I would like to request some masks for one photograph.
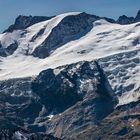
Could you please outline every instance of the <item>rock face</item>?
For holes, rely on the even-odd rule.
[[[6,52],[2,45],[0,43],[0,56],[5,57],[6,56]]]
[[[121,15],[117,21],[117,23],[122,24],[122,25],[134,23],[134,18],[132,17],[128,17],[124,15],[122,17]]]
[[[135,22],[139,22],[140,20],[140,10],[139,10],[135,18]]]
[[[34,24],[39,22],[48,20],[52,18],[52,17],[38,16],[33,16],[35,17],[31,16],[25,16],[21,15],[17,17],[14,24],[12,25],[6,30],[3,32],[13,32],[15,30],[21,30],[26,28]]]
[[[40,98],[42,103],[47,107],[48,106],[47,110],[48,110],[50,114],[54,110],[59,113],[62,112],[68,108],[72,106],[78,102],[83,101],[84,96],[89,96],[87,95],[93,94],[93,97],[97,97],[109,100],[112,102],[111,98],[112,98],[111,94],[112,92],[111,88],[102,70],[96,61],[91,63],[87,62],[81,62],[79,63],[66,66],[65,67],[65,68],[61,70],[58,69],[59,73],[55,75],[55,71],[57,71],[57,69],[55,70],[49,69],[45,71],[42,71],[38,77],[32,82],[32,86],[33,92],[37,94]],[[111,110],[111,104],[109,108],[107,109]],[[114,105],[112,103],[112,110]],[[103,113],[104,115],[107,113]]]
[[[46,122],[46,129],[47,133],[50,133],[58,137],[67,138],[65,137],[70,137],[71,135],[75,136],[76,134],[84,131],[88,128],[93,124],[97,124],[102,120],[109,114],[114,110],[114,107],[117,103],[117,99],[113,98],[111,88],[104,74],[104,73],[100,67],[97,62],[87,63],[89,62],[82,62],[79,67],[80,68],[76,68],[78,64],[77,65],[73,67],[72,65],[67,67],[64,71],[63,69],[58,76],[62,74],[66,76],[65,77],[70,85],[74,87],[74,88],[78,94],[82,99],[79,102],[77,97],[77,102],[67,110],[63,111],[65,112],[59,112],[62,114],[57,116],[53,119]],[[64,102],[64,101],[68,102],[69,97],[68,99],[64,99],[60,102]]]
[[[34,132],[45,131],[54,135],[58,137],[63,137],[70,136],[71,134],[75,135],[74,131],[79,133],[81,131],[80,126],[84,130],[92,124],[96,124],[104,118],[114,110],[114,107],[117,103],[117,99],[112,96],[112,91],[110,86],[103,71],[100,67],[98,62],[82,62],[55,69],[54,70],[50,69],[41,72],[39,76],[35,80],[29,79],[17,79],[9,81],[1,82],[1,94],[0,99],[2,108],[1,109],[1,116],[4,117],[0,119],[1,125],[1,129],[12,128],[16,127],[23,128],[28,128]],[[54,119],[49,119],[50,114],[55,115]],[[63,124],[64,122],[68,122],[64,125]],[[8,101],[5,103],[3,102]]]
[[[31,140],[37,140],[39,139],[44,140],[42,139],[49,140],[60,140],[60,139],[53,137],[54,136],[39,133],[37,134],[31,133],[27,131],[15,129],[16,130],[8,129],[3,129],[5,130],[0,130],[0,139],[3,140],[1,139],[6,140],[28,140],[26,139]]]
[[[88,129],[82,133],[78,134],[76,137],[68,138],[68,140],[84,140],[93,139],[110,140],[116,140],[120,139],[125,140],[123,139],[134,140],[132,139],[139,140],[140,138],[140,122],[139,107],[139,102],[135,103],[132,103],[128,105],[120,106],[122,107],[117,107],[114,112],[113,112],[97,126],[98,125],[92,125],[91,128]]]
[[[13,54],[14,52],[18,47],[18,44],[19,43],[15,42],[11,44],[6,48],[2,48],[4,47],[0,44],[0,56],[5,57]]]
[[[33,107],[32,100],[36,98],[34,94],[30,95],[31,90],[30,87],[31,82],[30,78],[26,78],[28,79],[16,79],[5,81],[1,81],[0,84],[1,91],[0,92],[1,96],[0,97],[0,112],[1,116],[0,123],[1,124],[0,127],[1,130],[6,129],[15,128],[19,126],[24,126],[24,123],[22,119],[26,119],[30,116],[30,118],[28,121],[29,123],[33,119],[30,108],[31,109]],[[37,108],[36,107],[34,114],[36,112]],[[30,115],[28,114],[31,114],[31,117]],[[38,107],[39,109],[39,104]]]
[[[126,24],[130,24],[138,22],[140,22],[140,10],[139,10],[136,16],[137,17],[127,17],[126,15],[120,16],[116,22],[119,24],[126,25]]]

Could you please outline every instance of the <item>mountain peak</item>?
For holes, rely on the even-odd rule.
[[[140,10],[139,10],[136,16],[137,17],[129,17],[125,15],[120,16],[116,22],[117,22],[117,23],[122,25],[135,23],[140,21]]]
[[[26,28],[30,26],[39,22],[48,20],[52,18],[53,17],[41,16],[30,16],[32,15],[27,16],[23,15],[19,15],[16,19],[14,24],[12,25],[6,30],[3,32],[13,32],[15,30],[21,30]]]
[[[140,20],[140,10],[139,10],[135,18],[135,22],[139,22]]]
[[[134,22],[134,17],[127,17],[126,15],[122,15],[122,17],[121,15],[117,21],[117,23],[124,25],[125,24],[130,24]]]

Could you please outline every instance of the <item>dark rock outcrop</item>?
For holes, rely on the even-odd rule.
[[[4,129],[0,130],[0,140],[28,140],[26,139],[31,140],[59,140],[61,139],[51,136],[53,135],[48,135],[40,133],[32,133],[28,131],[23,130],[16,128],[14,129]]]
[[[6,54],[6,52],[2,45],[1,44],[0,42],[0,56],[4,57],[8,56]]]
[[[135,22],[140,22],[140,10],[139,10],[135,18]]]
[[[0,45],[0,56],[5,57],[6,57],[13,54],[14,52],[18,47],[18,44],[15,40],[15,42],[11,44],[5,48],[1,45],[1,42]]]
[[[47,107],[48,105],[48,110],[52,108],[51,112],[54,110],[58,112],[58,113],[62,112],[68,108],[72,106],[78,102],[83,100],[84,96],[88,96],[89,92],[94,96],[98,96],[105,98],[109,99],[113,96],[110,95],[112,91],[102,70],[98,64],[97,62],[93,63],[92,62],[90,67],[90,62],[79,62],[81,63],[74,64],[67,66],[65,66],[64,70],[61,70],[59,74],[55,76],[54,70],[50,69],[41,72],[39,76],[37,77],[35,81],[32,82],[32,88],[33,92],[37,94],[40,98],[42,103]],[[76,65],[79,65],[79,68],[76,68]],[[82,85],[81,79],[85,85],[84,84]],[[91,67],[94,67],[93,70]],[[86,84],[87,81],[87,86]],[[86,87],[81,87],[84,86]],[[105,114],[107,113],[102,113]]]
[[[1,114],[0,121],[0,129],[6,129],[24,126],[24,119],[27,120],[27,123],[32,123],[37,115],[38,115],[38,113],[42,108],[39,102],[37,102],[37,96],[34,94],[32,92],[30,87],[31,83],[31,79],[30,78],[27,78],[23,79],[15,79],[4,81],[0,81],[0,95],[1,93],[0,100],[0,116]],[[33,112],[33,113],[30,112],[34,111]],[[37,108],[34,108],[35,107]]]
[[[120,25],[124,25],[134,23],[134,17],[128,17],[124,15],[122,17],[121,15],[117,21],[117,23],[122,24]]]
[[[112,91],[110,86],[103,71],[97,62],[82,62],[66,66],[62,69],[56,76],[51,69],[42,72],[33,83],[32,87],[34,92],[41,98],[41,102],[44,103],[48,111],[50,108],[50,114],[51,112],[55,115],[53,119],[46,120],[44,124],[46,128],[46,132],[49,134],[50,133],[55,136],[64,138],[76,135],[76,134],[84,131],[93,124],[97,124],[112,112],[114,108],[117,103],[117,99],[112,96]]]
[[[136,16],[137,17],[127,17],[126,15],[120,16],[116,22],[119,24],[123,25],[130,24],[138,22],[140,22],[140,10],[139,10]]]
[[[0,115],[1,113],[0,122],[0,129],[19,128],[26,128],[30,130],[35,133],[42,132],[46,132],[53,135],[57,137],[69,137],[72,133],[74,137],[74,135],[89,128],[93,124],[97,124],[112,112],[114,108],[117,103],[116,97],[113,97],[111,88],[101,67],[99,66],[98,62],[81,62],[56,68],[55,70],[50,69],[43,71],[39,74],[35,80],[30,78],[20,79],[14,79],[0,82],[0,95]],[[54,115],[53,119],[49,119],[50,114]]]

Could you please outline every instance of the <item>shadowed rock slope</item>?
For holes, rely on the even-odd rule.
[[[1,82],[1,94],[0,98],[1,106],[0,113],[1,111],[1,116],[0,121],[2,125],[0,127],[1,129],[16,128],[16,127],[28,130],[31,130],[31,132],[45,132],[53,135],[60,138],[64,138],[73,135],[73,136],[85,130],[94,124],[97,124],[101,121],[113,111],[115,106],[117,103],[117,98],[112,96],[113,92],[103,71],[100,67],[98,62],[81,62],[65,66],[59,67],[55,69],[50,69],[43,71],[39,74],[36,79],[29,78],[23,79],[15,79]],[[50,114],[54,115],[50,118]]]

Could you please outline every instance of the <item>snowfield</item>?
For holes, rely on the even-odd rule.
[[[140,95],[140,23],[138,23],[127,25],[122,25],[110,23],[105,20],[100,20],[93,22],[93,27],[87,34],[83,36],[79,39],[69,42],[62,46],[58,48],[48,57],[44,59],[40,59],[31,55],[25,55],[26,50],[30,54],[48,37],[52,30],[54,28],[67,16],[72,15],[76,15],[80,13],[67,13],[55,17],[49,20],[35,24],[29,27],[25,31],[20,30],[9,33],[0,34],[0,41],[3,47],[5,48],[16,41],[19,47],[17,49],[12,55],[5,57],[0,57],[0,80],[5,80],[14,78],[33,77],[39,74],[43,70],[50,68],[56,68],[56,67],[81,61],[88,61],[97,60],[107,74],[110,83],[113,89],[119,98],[119,105],[126,104],[135,101],[137,101]],[[33,41],[30,40],[37,35],[41,30],[45,30],[44,33]]]

